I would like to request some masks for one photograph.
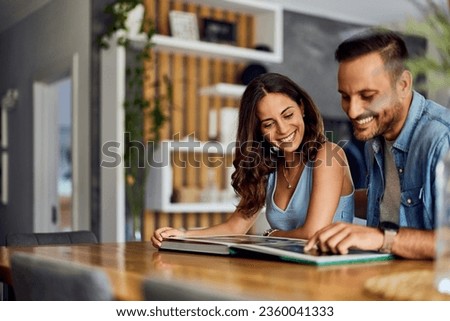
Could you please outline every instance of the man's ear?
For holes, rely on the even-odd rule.
[[[404,98],[409,95],[412,89],[412,82],[413,84],[412,76],[411,72],[408,70],[404,70],[401,75],[397,82],[397,87],[398,93],[400,97]]]

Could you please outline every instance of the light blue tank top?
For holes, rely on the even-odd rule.
[[[308,164],[304,169],[294,192],[287,206],[286,210],[283,210],[276,205],[274,201],[274,194],[276,187],[277,178],[276,171],[269,175],[266,194],[266,218],[271,227],[281,230],[290,230],[295,229],[304,225],[306,218],[312,189],[313,171],[311,164]],[[352,222],[354,217],[354,191],[350,194],[345,196],[341,196],[337,209],[334,216],[333,221]]]

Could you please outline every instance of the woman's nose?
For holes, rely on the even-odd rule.
[[[282,121],[278,123],[277,128],[277,132],[280,134],[286,133],[288,131],[289,125],[287,122]]]

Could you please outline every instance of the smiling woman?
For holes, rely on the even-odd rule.
[[[193,236],[202,235],[235,234],[246,234],[258,217],[259,212],[265,205],[267,219],[272,229],[269,235],[302,238],[309,238],[317,231],[334,221],[352,221],[354,214],[354,189],[345,153],[340,147],[327,141],[324,135],[322,118],[315,103],[308,94],[288,77],[275,73],[267,73],[257,77],[250,82],[243,94],[240,104],[236,151],[233,163],[235,171],[232,176],[232,185],[240,198],[236,210],[226,222],[205,229],[183,231],[167,227],[156,230],[152,238],[153,244],[158,248],[165,236],[180,235]]]

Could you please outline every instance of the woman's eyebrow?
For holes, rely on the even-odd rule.
[[[287,107],[279,114],[282,115],[290,109],[295,107],[293,106],[289,106]],[[266,121],[273,120],[273,118],[268,118],[260,120],[261,123]]]

